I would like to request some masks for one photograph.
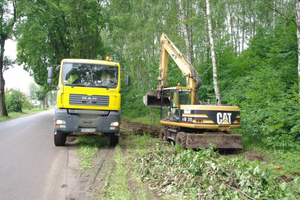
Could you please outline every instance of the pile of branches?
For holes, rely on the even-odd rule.
[[[160,150],[146,155],[137,159],[137,163],[136,170],[142,174],[142,180],[148,183],[151,189],[155,190],[159,195],[176,196],[180,198],[193,199],[300,199],[300,178],[298,177],[289,182],[279,181],[270,169],[264,167],[257,161],[252,161],[239,157],[233,157],[223,156],[212,149],[205,149],[198,151],[177,149],[176,151],[168,152]]]

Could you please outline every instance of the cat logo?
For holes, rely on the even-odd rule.
[[[225,124],[223,125],[227,124],[231,124],[231,117],[232,113],[224,113],[218,112],[217,115],[217,123],[220,124]]]

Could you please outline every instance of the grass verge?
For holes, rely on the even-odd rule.
[[[148,117],[148,116],[136,118],[135,119],[129,118],[131,117],[122,116],[122,118],[129,120],[132,122],[136,122],[144,124],[153,125],[160,125],[160,120],[159,118],[155,119],[152,122],[151,118]]]
[[[92,159],[97,152],[100,146],[105,146],[106,143],[107,145],[107,138],[99,136],[86,136],[88,137],[83,136],[79,136],[77,137],[79,148],[78,146],[77,153],[79,157],[79,172],[82,173],[87,169],[92,169]]]
[[[126,163],[126,161],[121,149],[118,145],[115,149],[115,154],[114,158],[115,162],[115,166],[111,169],[112,173],[110,174],[109,183],[105,189],[106,192],[104,197],[101,199],[132,199],[132,194],[128,188],[127,183],[127,177],[129,172],[128,167]]]
[[[263,155],[263,157],[267,159],[268,161],[267,165],[272,168],[276,167],[280,169],[281,170],[277,170],[277,174],[280,175],[284,174],[288,176],[291,176],[296,173],[300,174],[300,156],[299,151],[294,149],[290,150],[279,149],[269,148],[264,145],[261,141],[250,141],[246,138],[243,142],[244,147],[244,151],[249,150],[251,150],[259,153]]]
[[[11,112],[7,114],[10,116],[6,117],[0,117],[0,123],[1,121],[5,121],[11,119],[12,119],[23,116],[24,115],[33,113],[41,111],[49,110],[51,108],[34,108],[30,110],[23,110],[23,112],[22,113],[18,112]]]
[[[106,159],[112,159],[104,164],[108,166],[102,166],[100,170],[104,170],[98,173],[98,177],[95,179],[99,182],[93,186],[98,185],[99,187],[95,194],[90,194],[93,199],[123,199],[127,200],[136,199],[157,199],[155,196],[142,181],[138,172],[133,169],[136,167],[136,158],[143,156],[156,149],[161,145],[167,148],[171,148],[155,138],[153,138],[149,135],[145,134],[142,136],[136,136],[132,135],[120,141],[120,145],[116,146],[112,157]],[[97,152],[100,154],[111,148],[106,146],[107,142],[105,137],[97,136],[95,137],[78,137],[78,142],[79,146],[77,152],[79,156],[79,167],[80,173],[89,176],[93,170],[98,170],[100,169],[93,169],[93,166],[97,166],[97,164],[93,163],[93,158],[96,157]]]

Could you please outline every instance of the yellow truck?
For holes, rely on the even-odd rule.
[[[109,146],[115,146],[119,140],[121,117],[121,71],[119,63],[110,61],[109,57],[105,60],[77,59],[63,59],[61,62],[57,90],[57,105],[55,109],[54,122],[54,144],[57,146],[64,146],[66,142],[66,137],[73,135],[103,135],[109,137]],[[47,82],[51,85],[53,74],[53,67],[48,67],[48,78]],[[130,76],[126,75],[126,85],[130,86]]]

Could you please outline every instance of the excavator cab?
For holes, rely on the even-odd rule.
[[[191,89],[187,88],[179,87],[176,87],[172,88],[166,88],[164,89],[164,93],[167,94],[168,98],[170,102],[169,107],[168,118],[172,121],[181,121],[181,118],[182,114],[180,109],[180,105],[190,105],[191,101]]]

